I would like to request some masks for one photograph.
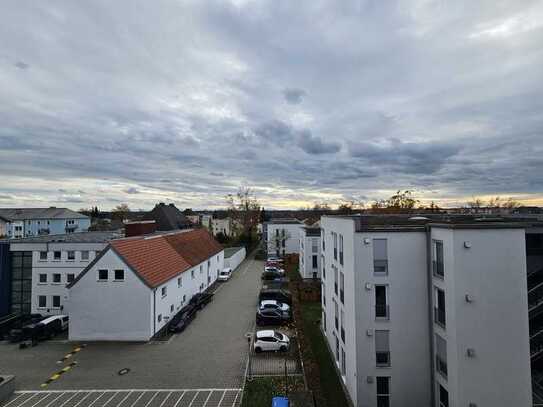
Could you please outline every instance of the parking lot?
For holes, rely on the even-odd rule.
[[[16,344],[0,343],[0,373],[16,375],[16,390],[85,390],[106,389],[112,390],[139,389],[175,389],[181,391],[193,390],[212,392],[206,404],[197,396],[191,404],[184,404],[188,395],[182,397],[176,407],[184,405],[199,406],[214,406],[223,404],[210,404],[216,397],[215,391],[234,392],[241,388],[247,364],[248,344],[245,334],[254,331],[255,310],[260,283],[260,276],[263,265],[260,261],[246,260],[226,283],[219,285],[213,301],[205,307],[183,333],[172,336],[169,340],[145,343],[130,343],[106,342],[77,344],[62,340],[41,342],[37,347],[20,350]],[[51,407],[69,407],[71,402],[62,402],[48,398],[44,405]],[[41,400],[37,398],[25,405],[37,407],[42,405]],[[101,398],[92,405],[97,407],[103,405]],[[121,369],[128,369],[128,373],[120,375]],[[131,396],[122,403],[124,407],[130,401]],[[78,352],[72,353],[80,345],[84,345]],[[119,399],[108,404],[119,405]],[[163,407],[169,406],[169,401],[165,401]],[[66,371],[60,372],[68,366],[72,366]],[[85,407],[84,401],[78,406]],[[13,406],[21,405],[13,401]],[[153,401],[152,405],[161,405]]]

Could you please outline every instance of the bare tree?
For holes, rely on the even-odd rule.
[[[403,191],[399,190],[396,193],[387,199],[384,199],[374,202],[371,206],[372,211],[377,212],[391,213],[404,212],[408,212],[414,209],[419,202],[420,201],[414,198],[412,190],[407,190]]]
[[[112,213],[112,218],[123,220],[125,220],[128,216],[129,211],[130,213],[130,209],[127,204],[123,203],[123,204],[118,205],[111,211]]]
[[[242,229],[237,231],[248,237],[252,236],[260,219],[260,205],[252,189],[252,188],[241,186],[236,194],[228,194],[226,198],[228,206],[228,211],[233,223],[232,227],[235,229]]]

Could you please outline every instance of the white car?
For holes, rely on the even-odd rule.
[[[284,274],[285,272],[285,270],[281,268],[268,266],[263,270],[266,272],[276,272],[280,274]]]
[[[290,343],[289,337],[277,331],[271,330],[263,330],[261,331],[257,331],[255,336],[254,343],[254,350],[257,354],[263,351],[278,351],[285,352],[289,349]]]
[[[219,273],[218,280],[221,281],[226,281],[230,279],[232,272],[231,268],[225,268]]]
[[[262,300],[260,303],[259,307],[261,310],[264,309],[274,309],[279,310],[283,312],[287,312],[290,310],[290,306],[287,304],[280,302],[276,300]]]

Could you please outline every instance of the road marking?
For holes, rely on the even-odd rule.
[[[89,393],[76,403],[73,407],[77,407],[78,406],[87,398],[92,394],[90,391]]]
[[[176,402],[173,407],[177,407],[177,406],[179,403],[183,398],[186,392],[187,391],[183,391],[183,392],[179,398]]]
[[[46,405],[45,407],[47,407],[51,406],[52,402],[53,403],[61,397],[63,396],[63,394],[59,394],[59,395]]]
[[[90,407],[96,403],[105,393],[103,393],[101,394],[89,404],[90,405],[86,407]]]
[[[72,351],[67,354],[61,359],[56,362],[58,364],[60,364],[71,358],[77,353],[87,346],[86,344],[82,344],[82,345],[75,347]]]
[[[188,407],[191,407],[194,401],[199,393],[199,392],[198,390],[195,394]]]
[[[65,367],[54,374],[48,379],[43,383],[39,386],[42,388],[46,387],[52,382],[60,378],[61,375],[67,372],[77,365],[77,362],[74,361]]]
[[[121,400],[122,401],[118,403],[117,406],[121,406],[124,401],[132,394],[132,391],[131,391]]]
[[[35,403],[30,407],[34,407],[42,401],[46,399],[48,397],[49,397],[50,394],[46,394],[45,397],[41,398]]]
[[[118,393],[119,395],[119,391],[117,391],[105,402],[107,403],[104,403],[102,407],[104,407],[112,401],[117,395]]]
[[[237,402],[240,392],[238,392],[237,391],[236,396],[232,404],[232,407],[235,407],[237,403]]]
[[[74,393],[69,399],[64,402],[58,407],[64,407],[64,406],[78,395],[78,393]]]
[[[16,401],[20,398],[24,396],[24,393],[23,393],[21,394],[20,394],[14,399],[7,403],[4,407],[8,407],[8,406]]]
[[[220,399],[218,404],[219,406],[221,405],[226,394],[226,391],[224,391]]]
[[[160,392],[155,392],[155,393],[151,398],[145,405],[144,407],[148,407],[150,404],[158,394]]]
[[[141,393],[137,398],[131,405],[132,406],[133,406],[137,405],[138,401],[142,398],[145,393],[146,392],[141,392]]]
[[[214,392],[209,392],[209,394],[204,403],[202,407],[205,407],[207,404],[213,393]]]

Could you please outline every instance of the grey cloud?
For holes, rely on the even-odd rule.
[[[131,187],[123,191],[126,193],[129,194],[139,194],[140,192],[137,188],[133,187]]]
[[[300,104],[303,100],[306,94],[306,92],[302,89],[291,88],[287,88],[283,90],[283,95],[286,101],[290,104]]]
[[[309,131],[305,131],[299,136],[298,146],[303,149],[306,153],[311,154],[330,154],[339,152],[341,148],[340,144],[336,142],[327,142],[323,141],[321,137],[313,136]]]
[[[29,68],[29,65],[21,61],[19,61],[14,64],[18,69],[25,70]]]

